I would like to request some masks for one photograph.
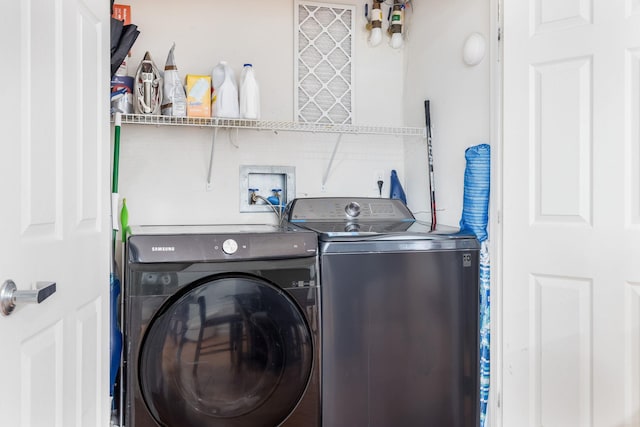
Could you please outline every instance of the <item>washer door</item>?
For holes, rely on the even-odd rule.
[[[172,297],[158,312],[149,326],[143,339],[138,364],[139,382],[143,398],[153,418],[162,426],[277,426],[291,413],[304,392],[310,376],[313,362],[312,339],[311,332],[299,307],[286,293],[264,280],[252,276],[235,275],[213,277],[190,286]]]

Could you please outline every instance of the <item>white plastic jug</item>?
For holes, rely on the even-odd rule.
[[[226,61],[220,61],[220,63],[213,68],[212,75],[212,82],[214,87],[214,91],[212,105],[212,114],[214,117],[233,118],[239,118],[240,114],[239,111],[238,88],[233,71]]]
[[[248,119],[260,119],[260,100],[259,87],[253,69],[252,64],[244,64],[241,76],[240,95],[240,117]]]

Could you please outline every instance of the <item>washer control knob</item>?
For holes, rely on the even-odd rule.
[[[357,217],[360,213],[361,208],[359,204],[357,202],[353,201],[351,202],[350,202],[346,205],[345,210],[346,214],[351,217]]]
[[[236,241],[232,239],[228,239],[223,242],[222,248],[225,253],[229,255],[234,254],[237,250],[238,249],[238,245]]]

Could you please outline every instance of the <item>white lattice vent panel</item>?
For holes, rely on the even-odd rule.
[[[352,79],[353,33],[355,14],[355,6],[299,1],[295,4],[298,25],[296,53],[296,111],[297,121],[309,123],[351,124],[353,119],[352,108],[353,102]]]

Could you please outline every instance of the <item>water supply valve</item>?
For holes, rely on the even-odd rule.
[[[259,190],[258,188],[250,188],[248,189],[249,193],[249,204],[251,205],[255,205],[257,202],[258,198],[257,193]]]
[[[273,195],[267,198],[268,202],[275,206],[280,206],[280,196],[281,198],[280,192],[283,190],[279,188],[274,188],[270,191],[272,191]]]

